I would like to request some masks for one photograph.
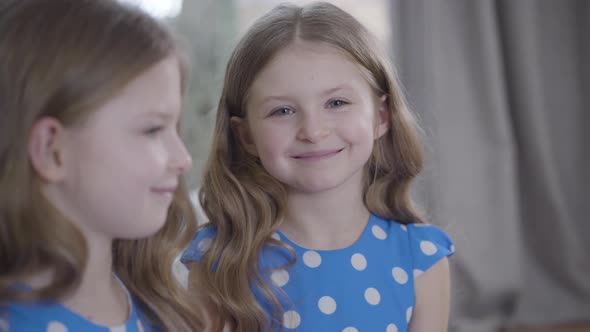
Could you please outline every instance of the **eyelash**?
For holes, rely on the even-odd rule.
[[[285,107],[281,107],[277,109],[276,109],[271,112],[270,116],[285,116],[293,114],[294,112],[291,108]],[[279,113],[284,110],[286,110],[290,112],[289,114]]]
[[[344,100],[340,99],[333,99],[327,102],[327,107],[330,108],[337,108],[350,104],[350,103]],[[339,105],[333,106],[332,104],[334,103],[337,102],[342,103]]]
[[[327,102],[326,105],[327,108],[339,108],[347,105],[351,103],[341,99],[334,99]],[[277,109],[276,109],[271,112],[270,116],[284,116],[293,114],[294,111],[290,108],[286,107],[282,107]],[[290,112],[289,114],[280,113],[280,112],[286,110]],[[339,103],[338,105],[334,105],[334,103]]]
[[[164,130],[164,126],[154,126],[145,130],[144,133],[145,134],[149,136],[154,136],[163,130]]]

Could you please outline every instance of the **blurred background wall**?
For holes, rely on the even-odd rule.
[[[416,187],[415,195],[434,223],[443,227],[455,239],[457,252],[451,260],[453,285],[451,332],[495,332],[504,327],[528,327],[530,331],[558,331],[556,326],[569,326],[572,331],[590,331],[590,307],[590,219],[587,214],[590,203],[590,112],[590,0],[334,0],[329,1],[350,12],[369,28],[390,52],[411,106],[417,114],[424,129],[427,148],[427,168]],[[176,29],[186,45],[193,62],[193,76],[185,123],[185,136],[196,164],[189,181],[196,189],[210,142],[216,103],[219,96],[225,63],[233,46],[252,21],[280,2],[276,0],[126,0],[138,4]],[[295,0],[298,5],[311,1]]]

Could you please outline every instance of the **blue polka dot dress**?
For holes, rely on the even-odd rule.
[[[157,330],[151,327],[149,322],[141,313],[128,294],[128,300],[131,305],[131,311],[129,317],[125,323],[119,326],[112,327],[102,326],[90,321],[60,304],[52,302],[38,303],[15,303],[3,306],[0,306],[0,332],[19,332],[23,331],[32,332],[77,332],[81,331],[88,332],[156,332]]]
[[[280,231],[272,236],[295,249],[298,258],[296,264],[287,269],[280,269],[288,261],[289,253],[282,248],[268,245],[263,251],[259,261],[261,272],[276,290],[277,295],[286,308],[281,322],[284,331],[406,332],[414,307],[414,280],[441,259],[452,254],[454,250],[452,241],[441,229],[434,225],[416,224],[405,225],[371,215],[368,224],[357,242],[346,248],[335,250],[310,250],[293,243]],[[208,248],[215,233],[214,228],[204,228],[197,235],[182,257],[183,262],[199,260]],[[268,310],[270,306],[258,297],[262,306]],[[255,289],[254,294],[261,293]]]

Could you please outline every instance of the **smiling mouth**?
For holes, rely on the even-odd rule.
[[[340,148],[342,149],[326,150],[309,152],[297,155],[296,154],[293,158],[300,160],[316,160],[325,159],[333,156],[341,152],[345,148]]]

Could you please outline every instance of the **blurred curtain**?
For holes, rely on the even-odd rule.
[[[195,204],[197,220],[200,224],[205,222],[206,218],[197,200],[196,190],[200,184],[202,172],[209,152],[214,125],[217,104],[221,91],[225,65],[236,38],[236,12],[234,0],[184,0],[181,14],[168,23],[177,33],[191,65],[191,83],[186,94],[186,110],[183,116],[183,135],[188,148],[193,158],[193,167],[187,175],[188,187],[191,192],[191,199]],[[173,268],[175,275],[183,285],[187,285],[188,272],[186,268],[180,261],[180,255],[174,263]]]
[[[455,240],[458,253],[452,258],[453,290],[451,332],[496,332],[500,326],[537,326],[590,321],[590,166],[590,0],[391,0],[394,60],[412,108],[418,113],[427,138],[428,166],[416,193],[429,211],[433,222],[443,226]]]
[[[193,169],[188,173],[189,187],[194,188],[199,187],[201,174],[209,152],[218,100],[221,92],[226,63],[237,38],[237,28],[235,0],[184,0],[181,14],[171,22],[171,26],[176,29],[191,63],[191,80],[190,89],[187,93],[187,111],[184,116],[184,137],[190,152],[193,157]]]

